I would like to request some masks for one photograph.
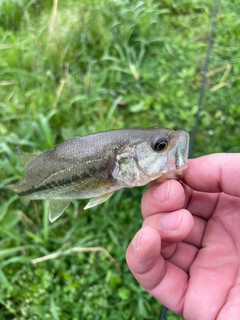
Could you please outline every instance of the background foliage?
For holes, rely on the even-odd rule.
[[[186,130],[192,133],[208,39],[213,1],[199,0],[176,1],[172,0],[114,0],[49,1],[39,0],[1,0],[0,5],[0,179],[1,185],[22,179],[24,169],[13,150],[17,145],[25,152],[34,153],[41,152],[64,140],[77,135],[117,128],[159,126]],[[144,188],[118,191],[109,201],[98,207],[83,212],[84,201],[75,201],[64,216],[52,225],[48,221],[46,203],[40,201],[25,207],[15,195],[5,189],[0,189],[0,299],[1,319],[158,319],[160,305],[140,288],[128,270],[125,260],[125,251],[132,237],[141,225],[140,201]],[[239,152],[240,138],[239,72],[240,54],[239,45],[240,23],[240,4],[238,0],[220,0],[200,122],[194,156],[217,152]],[[31,260],[52,253],[59,253],[54,259],[33,264]],[[91,252],[96,247],[106,248],[107,252]],[[88,248],[89,252],[74,252],[74,248]],[[169,311],[168,319],[180,319]]]

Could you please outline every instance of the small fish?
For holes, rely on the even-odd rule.
[[[84,210],[93,207],[107,200],[116,190],[144,185],[160,177],[163,181],[170,178],[179,179],[183,175],[188,155],[189,134],[185,131],[176,131],[154,127],[146,129],[125,129],[102,132],[73,138],[57,145],[49,150],[38,155],[32,155],[22,154],[17,147],[17,152],[25,168],[25,177],[19,182],[14,185],[8,185],[7,187],[17,193],[26,206],[31,200],[49,199],[49,218],[51,222],[55,221],[65,210],[73,199],[90,199]]]

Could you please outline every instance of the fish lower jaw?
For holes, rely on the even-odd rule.
[[[172,170],[162,174],[162,175],[155,179],[156,180],[158,181],[156,182],[164,182],[164,181],[172,179],[177,180],[181,180],[183,178],[184,174],[184,172],[185,168],[181,168],[181,170]]]

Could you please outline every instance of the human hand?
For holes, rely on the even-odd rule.
[[[182,183],[172,180],[167,181],[160,185],[156,182],[144,193],[142,201],[142,212],[144,219],[142,227],[137,233],[128,248],[126,257],[130,270],[141,285],[153,296],[168,308],[186,319],[207,320],[240,319],[240,164],[240,154],[214,154],[190,160]]]

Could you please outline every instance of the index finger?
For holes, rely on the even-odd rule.
[[[201,157],[194,159],[188,160],[188,167],[185,172],[183,181],[194,190],[205,192],[223,192],[230,195],[236,196],[240,196],[240,153],[222,153],[220,154],[213,154]]]

